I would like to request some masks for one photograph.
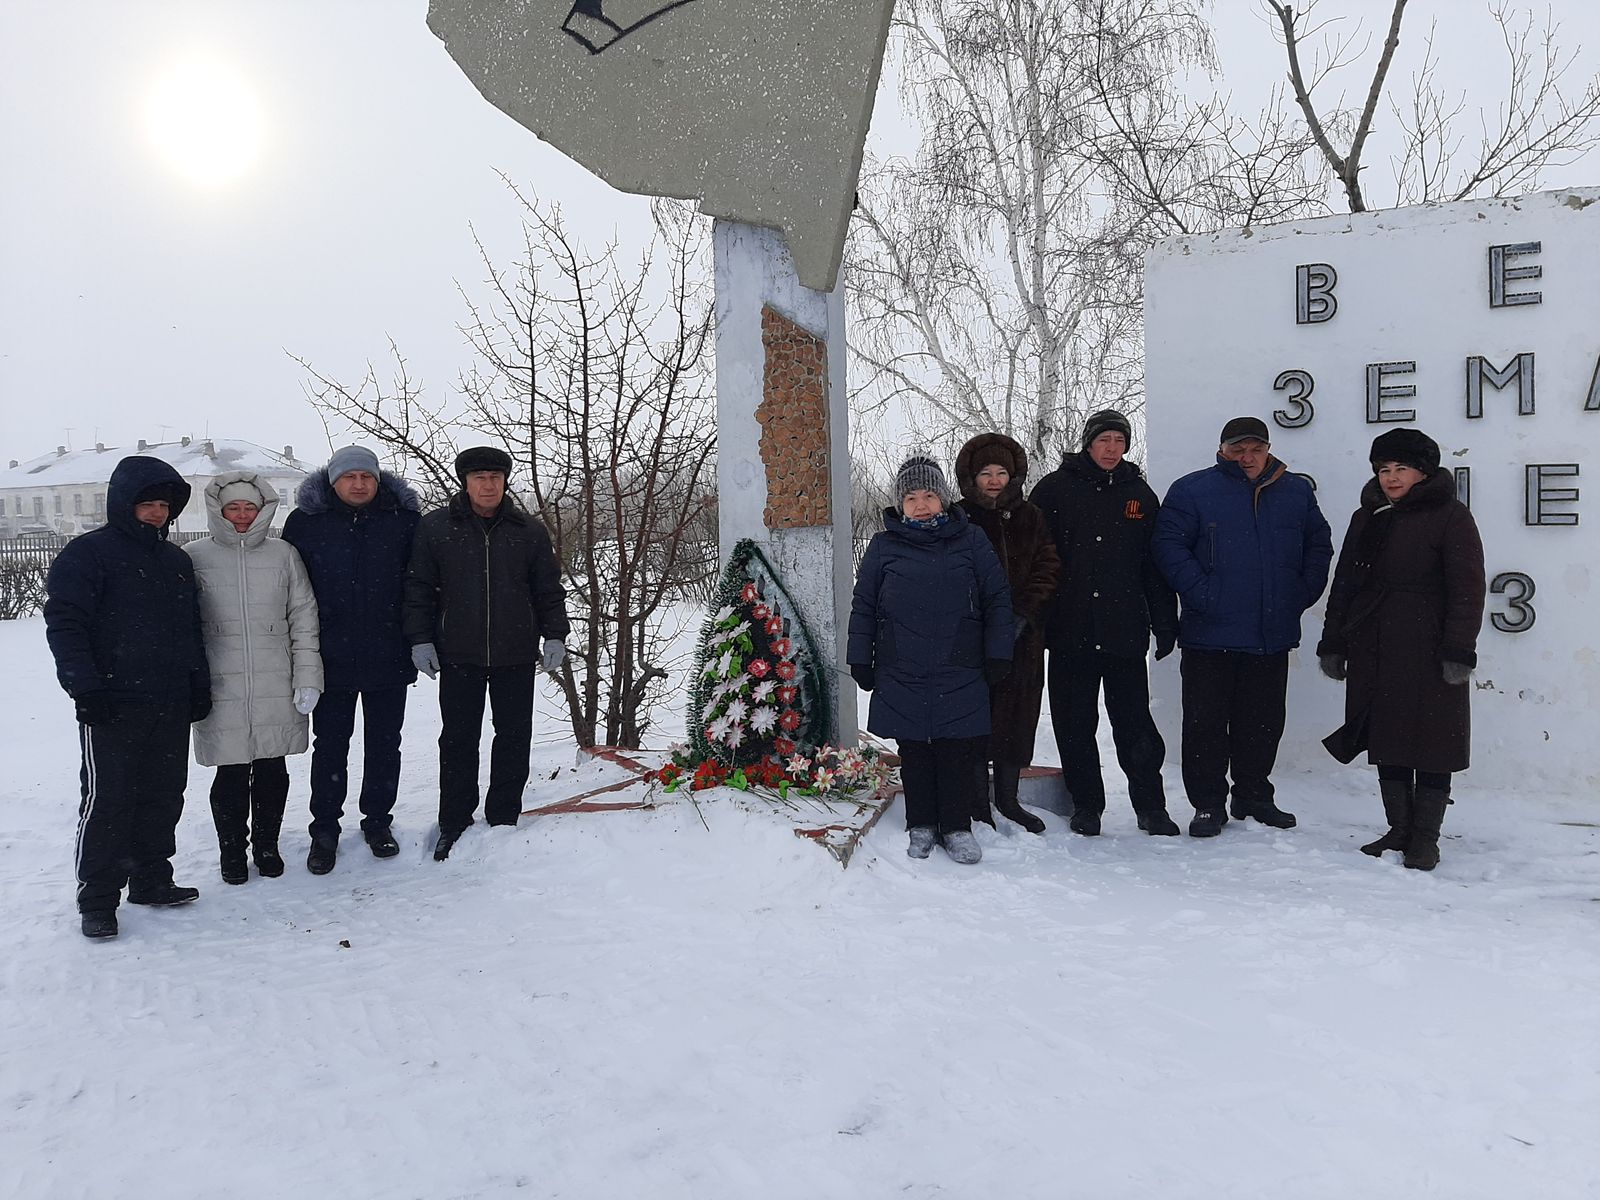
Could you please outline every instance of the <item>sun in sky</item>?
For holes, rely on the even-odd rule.
[[[145,97],[143,115],[146,132],[161,158],[188,182],[205,189],[221,189],[245,176],[259,159],[266,131],[263,109],[245,73],[225,59],[212,55],[194,55],[171,62],[156,76]]]

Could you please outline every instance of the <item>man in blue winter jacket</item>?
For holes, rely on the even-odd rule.
[[[108,485],[105,525],[70,541],[49,568],[44,620],[60,684],[75,703],[82,752],[80,813],[76,841],[77,902],[84,936],[98,939],[118,936],[117,910],[125,884],[130,904],[167,907],[195,901],[199,890],[174,884],[175,829],[182,812],[187,776],[190,724],[207,716],[211,706],[211,681],[203,642],[197,589],[190,557],[168,540],[168,532],[189,499],[191,489],[172,466],[157,457],[128,456],[115,466]]]
[[[1188,831],[1194,837],[1215,837],[1227,822],[1230,773],[1233,818],[1251,817],[1277,828],[1293,828],[1296,818],[1275,805],[1271,772],[1285,724],[1288,652],[1300,643],[1302,613],[1317,601],[1326,585],[1333,553],[1330,530],[1316,502],[1313,487],[1271,455],[1267,424],[1254,417],[1235,417],[1223,426],[1215,466],[1182,477],[1169,488],[1156,521],[1151,547],[1157,564],[1181,600],[1178,643],[1182,651],[1182,770],[1186,792],[1196,812]]]

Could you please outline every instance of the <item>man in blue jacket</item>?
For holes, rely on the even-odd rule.
[[[1182,767],[1185,789],[1196,812],[1188,831],[1194,837],[1215,837],[1227,821],[1230,773],[1233,818],[1251,817],[1278,828],[1294,827],[1296,817],[1275,805],[1271,773],[1285,723],[1288,652],[1300,643],[1302,616],[1325,588],[1332,556],[1331,534],[1310,484],[1271,455],[1269,428],[1256,417],[1235,417],[1223,427],[1215,465],[1175,481],[1161,505],[1151,545],[1156,561],[1181,601],[1178,643],[1182,650]]]
[[[185,904],[199,897],[197,889],[175,885],[171,863],[187,778],[189,725],[207,716],[211,706],[210,676],[202,638],[197,590],[190,557],[168,541],[168,531],[188,501],[191,489],[170,465],[155,457],[131,456],[119,461],[109,480],[105,525],[70,541],[53,562],[47,580],[46,633],[61,685],[75,703],[82,752],[80,813],[76,844],[77,904],[85,937],[110,939],[118,934],[117,910],[124,884],[130,904],[161,906]]]
[[[334,452],[326,467],[307,476],[296,493],[296,508],[286,520],[282,536],[302,555],[317,600],[326,688],[312,716],[314,735],[311,772],[309,872],[326,875],[336,865],[343,808],[348,789],[348,759],[358,699],[363,719],[364,761],[359,803],[363,836],[375,857],[390,858],[399,852],[391,824],[401,768],[401,736],[408,691],[417,674],[401,625],[405,575],[420,514],[420,497],[404,480],[381,470],[374,451],[354,444]]]

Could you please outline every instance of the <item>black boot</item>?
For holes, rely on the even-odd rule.
[[[1155,836],[1179,836],[1181,831],[1176,823],[1164,807],[1157,809],[1151,809],[1139,812],[1136,814],[1137,827],[1148,834]]]
[[[245,884],[248,879],[248,864],[245,844],[243,840],[234,838],[219,838],[220,875],[224,883],[232,885]]]
[[[1074,833],[1084,836],[1099,836],[1101,832],[1102,816],[1099,811],[1086,808],[1075,808],[1069,819],[1069,827]]]
[[[247,879],[246,850],[248,831],[250,769],[248,764],[219,768],[210,791],[210,805],[219,848],[221,878],[227,884],[243,884]]]
[[[116,910],[88,910],[81,914],[81,929],[84,937],[92,939],[110,939],[118,936],[118,920]]]
[[[975,765],[975,775],[971,816],[972,820],[988,824],[991,828],[995,827],[995,821],[990,802],[990,769],[987,759],[979,759]],[[994,786],[995,798],[997,804],[999,799],[1001,765],[996,762]]]
[[[1040,818],[1022,808],[1018,799],[1021,764],[996,762],[994,767],[994,808],[1001,815],[1032,833],[1038,835],[1044,833],[1045,825]]]
[[[1389,827],[1388,831],[1377,839],[1360,847],[1361,852],[1379,858],[1385,851],[1403,851],[1407,848],[1412,818],[1412,785],[1405,780],[1380,780],[1380,793]]]
[[[1414,790],[1411,807],[1411,825],[1402,863],[1407,868],[1430,871],[1436,867],[1440,859],[1438,842],[1445,810],[1449,802],[1449,791],[1418,785]]]
[[[252,787],[251,852],[257,868],[262,877],[275,878],[281,876],[285,868],[278,844],[287,797],[285,777],[281,782],[273,781]]]
[[[444,861],[448,859],[455,844],[464,830],[449,830],[441,829],[433,853],[434,861]]]
[[[307,868],[310,873],[316,875],[325,875],[333,870],[337,860],[339,839],[336,835],[318,834],[313,836],[307,858]]]
[[[1242,821],[1248,818],[1252,818],[1263,824],[1280,829],[1295,828],[1297,821],[1295,815],[1281,809],[1271,800],[1245,802],[1235,798],[1231,804],[1231,812],[1234,819]]]

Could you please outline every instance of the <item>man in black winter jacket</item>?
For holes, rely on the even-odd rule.
[[[1065,780],[1073,802],[1072,831],[1087,836],[1099,835],[1106,797],[1096,739],[1102,686],[1119,763],[1127,778],[1139,828],[1153,835],[1177,835],[1180,831],[1166,811],[1161,771],[1166,747],[1151,715],[1146,657],[1152,632],[1158,661],[1172,652],[1177,634],[1177,601],[1153,561],[1149,543],[1160,503],[1137,465],[1126,458],[1132,427],[1121,413],[1108,409],[1087,418],[1080,452],[1041,480],[1030,499],[1043,510],[1062,562],[1062,577],[1046,631],[1050,710]]]
[[[440,681],[440,831],[433,857],[441,862],[473,819],[478,805],[479,743],[486,692],[495,730],[484,810],[489,825],[516,825],[529,769],[536,670],[556,672],[565,660],[564,640],[569,629],[559,571],[547,530],[506,491],[513,462],[503,450],[479,446],[460,452],[454,466],[462,487],[445,508],[424,515],[419,526],[407,574],[403,622],[415,667]]]
[[[300,552],[317,599],[325,690],[312,714],[314,737],[311,771],[309,872],[326,875],[336,864],[342,814],[349,784],[348,759],[358,700],[362,711],[364,758],[359,803],[363,836],[375,857],[390,858],[400,851],[391,828],[401,766],[401,737],[408,691],[417,674],[401,624],[406,571],[420,517],[420,497],[404,480],[381,470],[375,453],[363,446],[347,446],[333,453],[327,466],[308,475],[296,493],[297,508],[286,519],[282,537]]]
[[[72,540],[57,556],[48,574],[45,625],[60,684],[74,701],[80,727],[81,799],[76,848],[77,904],[85,937],[110,938],[118,933],[116,912],[125,884],[130,904],[168,906],[196,900],[199,891],[174,884],[172,862],[187,779],[189,726],[210,712],[211,694],[194,573],[189,556],[167,540],[169,529],[190,498],[190,488],[170,465],[155,457],[131,456],[119,461],[108,484],[106,525]]]

